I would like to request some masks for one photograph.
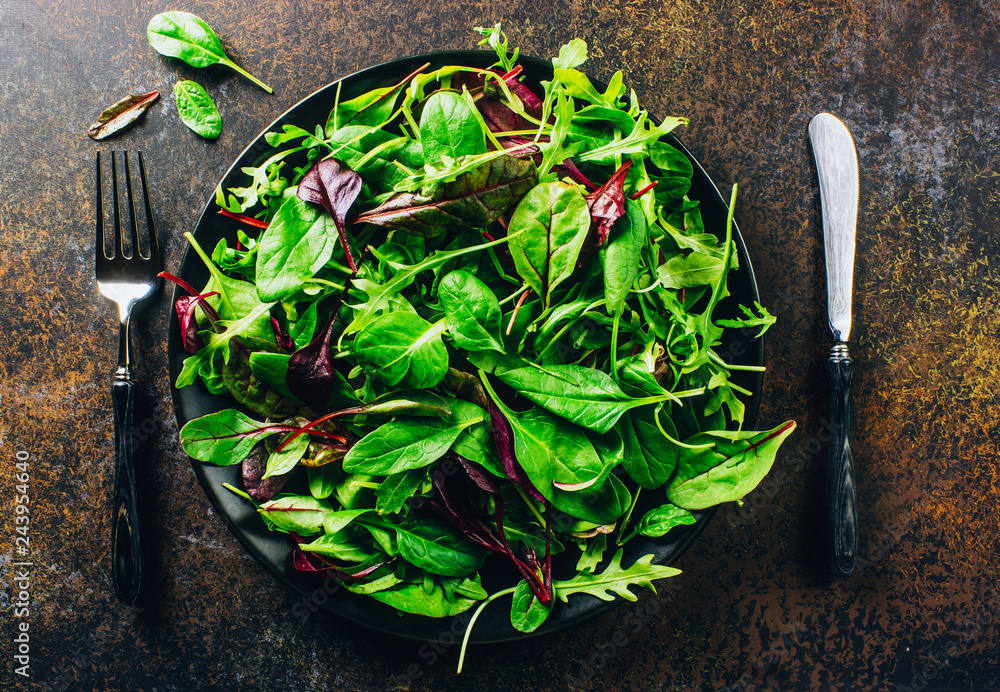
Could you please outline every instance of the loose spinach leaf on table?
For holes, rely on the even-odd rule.
[[[153,16],[147,27],[147,38],[151,46],[158,52],[166,56],[180,58],[193,67],[204,67],[216,64],[224,65],[240,73],[271,94],[271,88],[241,68],[228,57],[219,38],[206,22],[194,14],[178,11],[170,11]]]
[[[182,80],[175,84],[174,91],[178,112],[182,121],[186,126],[197,134],[207,139],[216,139],[222,132],[222,118],[213,100],[203,86],[191,80]]]

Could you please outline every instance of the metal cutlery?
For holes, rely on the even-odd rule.
[[[123,153],[124,181],[130,226],[127,237],[122,222],[118,191],[123,182],[119,180],[116,154],[112,152],[111,163],[113,235],[107,239],[112,245],[109,256],[106,247],[101,157],[98,152],[96,167],[97,222],[95,270],[98,287],[104,296],[117,304],[120,322],[118,360],[112,385],[115,449],[115,474],[112,522],[112,574],[114,587],[119,600],[134,604],[142,594],[144,579],[141,531],[133,456],[134,440],[131,436],[135,383],[132,378],[133,353],[130,341],[131,319],[159,289],[162,264],[150,205],[146,175],[142,154],[138,153],[138,171],[148,237],[146,255],[141,249],[128,152]]]
[[[820,189],[827,275],[828,313],[829,324],[836,342],[828,359],[828,367],[831,383],[831,426],[833,433],[827,468],[827,505],[828,540],[831,553],[831,571],[837,576],[848,576],[854,569],[857,550],[857,520],[854,466],[850,440],[852,417],[851,396],[853,365],[847,345],[851,327],[851,307],[859,186],[858,160],[854,142],[848,129],[840,120],[828,113],[820,113],[811,120],[808,129],[816,164]]]

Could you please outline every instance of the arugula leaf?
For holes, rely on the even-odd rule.
[[[648,588],[655,592],[653,581],[678,575],[681,571],[672,567],[651,564],[652,555],[643,556],[628,568],[623,568],[621,564],[623,550],[619,549],[609,564],[601,573],[595,574],[585,572],[579,573],[571,579],[553,582],[553,589],[559,600],[567,603],[569,596],[580,593],[591,595],[605,601],[613,601],[615,595],[630,601],[636,601],[638,597],[627,588],[633,586]]]

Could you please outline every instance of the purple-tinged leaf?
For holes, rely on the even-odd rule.
[[[350,268],[354,272],[356,265],[346,233],[345,225],[347,212],[358,196],[362,186],[361,177],[347,165],[334,159],[324,159],[313,165],[303,178],[298,187],[297,196],[304,201],[320,204],[333,218]]]
[[[545,499],[533,485],[518,461],[514,449],[514,435],[513,430],[509,422],[490,397],[486,397],[487,409],[490,419],[491,428],[498,453],[501,459],[506,474],[514,482],[526,490],[531,496],[540,501]]]
[[[159,97],[159,92],[154,90],[148,93],[128,96],[105,109],[98,117],[97,121],[88,128],[88,135],[95,140],[102,140],[115,134],[134,123]]]
[[[272,316],[271,320],[276,342],[280,348],[286,351],[290,351],[293,345],[293,340],[291,336],[284,333],[277,319]]]
[[[323,330],[313,341],[293,353],[289,360],[286,382],[291,392],[305,403],[314,408],[320,408],[329,401],[333,391],[335,372],[330,353],[330,345],[333,331],[337,318],[337,311],[333,312]]]
[[[462,226],[478,228],[487,226],[516,204],[537,182],[537,169],[532,161],[509,156],[499,156],[459,176],[453,181],[437,186],[430,196],[407,192],[396,194],[379,207],[354,218],[353,222],[374,224],[393,230],[404,230],[419,236],[438,236],[447,227]]]
[[[624,183],[626,173],[632,164],[632,160],[626,160],[606,183],[586,197],[587,205],[590,210],[592,219],[597,231],[597,247],[602,246],[606,241],[609,232],[614,223],[625,213],[625,206]]]
[[[219,321],[220,317],[211,305],[205,302],[207,298],[218,294],[217,290],[200,295],[188,282],[167,272],[160,272],[158,276],[168,279],[176,284],[190,295],[179,297],[175,303],[175,308],[178,319],[183,348],[187,353],[194,354],[203,346],[198,333],[198,327],[196,317],[196,309],[199,304],[212,323]]]
[[[264,479],[267,463],[267,453],[263,445],[257,445],[243,461],[241,469],[244,488],[253,499],[259,502],[265,502],[271,500],[284,486],[290,474],[285,474]]]

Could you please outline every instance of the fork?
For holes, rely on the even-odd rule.
[[[113,246],[110,258],[106,253],[101,156],[97,154],[96,170],[97,222],[95,270],[98,288],[104,296],[117,304],[120,318],[118,363],[112,385],[115,440],[115,474],[112,522],[112,580],[118,599],[133,605],[141,596],[144,585],[143,557],[133,452],[138,440],[131,436],[135,383],[132,378],[133,353],[130,341],[131,318],[159,288],[162,265],[152,215],[142,154],[138,151],[138,167],[149,238],[148,256],[142,256],[138,237],[139,231],[133,194],[128,152],[123,153],[125,173],[124,180],[131,226],[130,243],[126,246],[119,202],[119,183],[115,152],[111,152],[111,168],[114,234],[110,240]]]

